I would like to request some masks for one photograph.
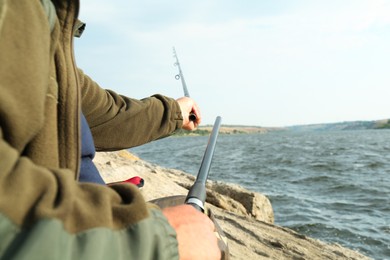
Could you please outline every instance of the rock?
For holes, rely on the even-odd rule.
[[[228,184],[220,182],[215,182],[207,186],[211,194],[215,196],[214,193],[220,194],[231,199],[230,203],[237,202],[245,208],[244,214],[254,217],[255,219],[263,221],[269,223],[274,223],[274,215],[273,211],[272,206],[268,198],[262,194],[257,193],[249,191],[236,184]],[[232,212],[231,207],[220,207]],[[217,205],[218,201],[211,204]]]
[[[211,209],[215,217],[227,236],[228,240],[231,259],[338,259],[371,259],[359,253],[336,244],[329,244],[303,235],[289,229],[274,225],[274,215],[271,203],[267,197],[261,194],[249,191],[235,184],[207,181],[207,207]],[[176,195],[186,195],[195,180],[194,176],[175,169],[168,169],[149,163],[138,158],[125,151],[105,153],[97,153],[94,161],[101,173],[104,180],[108,183],[122,181],[138,175],[145,180],[145,186],[140,190],[147,201],[164,197]]]

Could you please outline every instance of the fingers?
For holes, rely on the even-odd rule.
[[[163,213],[167,218],[170,224],[176,231],[179,248],[180,259],[220,259],[221,255],[217,238],[214,233],[215,227],[213,222],[204,214],[196,210],[191,205],[181,205],[176,207],[164,208]]]

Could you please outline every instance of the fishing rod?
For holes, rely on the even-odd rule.
[[[180,79],[181,81],[184,94],[185,97],[190,97],[188,89],[185,81],[184,78],[180,65],[179,60],[175,49],[173,46],[173,51],[174,57],[176,60],[177,61],[173,64],[178,67],[179,73],[180,74],[175,75],[175,79],[178,80]],[[195,121],[197,118],[195,114],[194,113],[190,113],[189,118],[190,121]]]
[[[210,135],[206,149],[195,181],[193,185],[186,196],[179,195],[173,196],[152,200],[151,202],[163,208],[179,205],[184,203],[192,206],[199,211],[206,214],[213,222],[215,227],[215,234],[218,240],[218,246],[221,252],[221,260],[228,260],[230,257],[228,244],[228,240],[225,234],[222,229],[219,225],[214,215],[210,209],[205,210],[206,192],[206,183],[211,165],[212,160],[216,145],[216,143],[222,119],[219,115],[215,121],[212,131]]]
[[[209,139],[200,168],[197,175],[195,182],[191,188],[184,202],[193,206],[199,211],[204,212],[204,206],[206,198],[206,183],[211,166],[211,164],[215,148],[220,126],[222,118],[219,115],[216,119],[211,133]]]
[[[212,160],[214,153],[217,139],[222,120],[220,116],[218,116],[215,121],[212,131],[209,138],[208,142],[201,165],[194,184],[190,189],[184,202],[192,206],[199,211],[208,215],[213,222],[215,227],[215,234],[218,240],[218,246],[221,252],[221,260],[228,260],[230,257],[227,237],[226,236],[216,220],[214,215],[209,208],[205,213],[206,189],[206,183],[211,165]]]

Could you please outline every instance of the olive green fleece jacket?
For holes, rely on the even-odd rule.
[[[84,113],[89,123],[98,150],[114,150],[138,145],[168,135],[183,124],[179,106],[175,100],[158,95],[140,101],[127,98],[101,88],[76,67],[73,54],[73,38],[79,7],[78,0],[53,0],[57,17],[54,29],[50,28],[47,11],[45,12],[40,0],[0,0],[0,259],[178,259],[176,234],[160,211],[147,205],[137,188],[129,185],[104,186],[77,182],[80,159],[80,112]]]

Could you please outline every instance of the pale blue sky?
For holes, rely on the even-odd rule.
[[[212,124],[216,116],[222,116],[224,124],[239,124],[265,126],[278,126],[358,120],[372,120],[390,118],[389,102],[390,96],[390,0],[243,0],[190,0],[186,1],[146,0],[139,1],[121,0],[81,0],[80,19],[87,23],[87,29],[81,38],[76,40],[76,53],[78,65],[102,86],[135,98],[142,98],[158,93],[177,98],[183,95],[181,84],[174,77],[177,73],[171,47],[176,48],[190,94],[198,103],[202,112],[203,124]]]

